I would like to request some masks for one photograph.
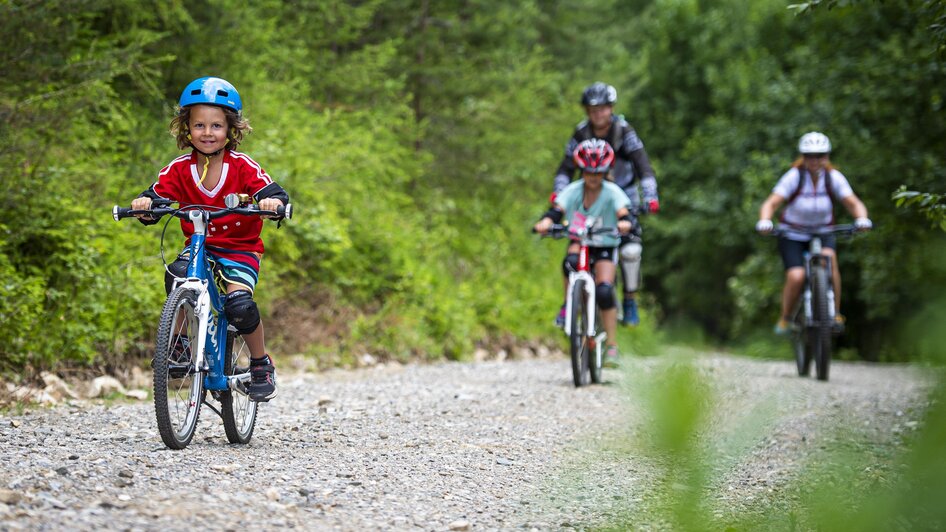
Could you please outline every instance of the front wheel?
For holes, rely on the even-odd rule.
[[[829,302],[827,288],[828,279],[827,268],[823,263],[811,269],[812,311],[815,324],[809,331],[809,343],[814,357],[816,369],[816,379],[821,380],[828,380],[832,343],[832,320],[830,311],[828,307]]]
[[[196,311],[197,294],[192,290],[178,287],[169,295],[162,311],[158,329],[156,347],[153,361],[154,405],[159,432],[164,443],[171,449],[184,449],[193,438],[205,392],[203,386],[203,374],[196,369],[196,351],[199,320]]]
[[[578,280],[572,285],[571,298],[572,303],[571,314],[570,351],[574,386],[579,387],[589,384],[589,362],[590,352],[588,339],[589,335],[586,310],[587,304],[587,296],[584,280]]]
[[[808,334],[805,313],[801,301],[796,307],[792,322],[793,329],[790,338],[795,356],[797,369],[799,376],[806,377],[810,375],[810,369],[812,357],[812,350],[807,339]]]
[[[258,403],[251,400],[248,395],[229,389],[219,394],[222,407],[221,411],[225,430],[228,441],[235,444],[245,444],[249,443],[255,427]],[[249,350],[242,336],[231,330],[228,333],[226,350],[224,358],[224,375],[229,376],[242,374],[249,372],[250,358]]]

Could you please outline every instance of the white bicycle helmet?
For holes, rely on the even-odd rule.
[[[799,141],[798,148],[799,153],[803,154],[820,153],[831,153],[831,143],[827,136],[819,132],[808,132],[801,137]]]

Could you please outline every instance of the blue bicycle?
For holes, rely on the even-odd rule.
[[[155,200],[149,210],[136,210],[115,206],[112,211],[114,220],[145,214],[155,218],[170,215],[194,223],[194,232],[189,246],[190,260],[185,278],[176,278],[161,312],[153,361],[155,414],[161,438],[170,449],[183,449],[192,441],[199,417],[201,405],[205,404],[222,418],[227,438],[230,443],[246,444],[250,441],[255,427],[258,403],[251,400],[246,388],[250,381],[249,364],[249,350],[243,339],[228,322],[224,312],[225,294],[217,285],[212,268],[205,252],[206,231],[209,220],[229,214],[253,216],[267,215],[291,219],[292,209],[291,204],[274,211],[261,211],[246,195],[230,194],[225,199],[226,208],[197,205],[189,205],[172,208],[171,202]],[[221,406],[219,410],[205,400],[208,389]]]

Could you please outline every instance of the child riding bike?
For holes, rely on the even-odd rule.
[[[570,226],[588,226],[594,221],[597,227],[616,227],[621,234],[628,234],[633,226],[630,198],[620,187],[605,178],[609,173],[616,154],[613,149],[606,141],[599,139],[588,139],[578,144],[573,154],[574,163],[582,170],[582,178],[568,185],[556,196],[554,204],[534,226],[536,233],[547,234],[552,225],[567,220]],[[600,234],[595,245],[588,248],[596,283],[596,298],[607,336],[605,358],[609,365],[616,364],[618,353],[615,334],[617,314],[614,290],[614,284],[620,238]],[[579,244],[574,242],[569,245],[563,265],[566,290],[568,271],[578,269]]]
[[[235,87],[223,78],[201,77],[188,84],[180,96],[178,112],[169,125],[180,149],[191,149],[190,153],[176,158],[159,172],[157,181],[130,204],[133,210],[150,210],[153,200],[161,199],[177,202],[182,206],[197,205],[225,208],[224,197],[232,193],[249,195],[256,200],[261,210],[274,211],[288,203],[288,194],[250,157],[235,150],[251,127],[242,113],[242,101]],[[258,308],[253,298],[264,248],[260,237],[263,223],[260,218],[229,215],[210,221],[207,230],[207,252],[214,264],[214,270],[227,294],[224,309],[228,320],[244,338],[251,354],[250,371],[252,377],[248,392],[254,401],[268,401],[276,396],[275,366],[265,348],[264,333]],[[181,220],[181,227],[185,237],[185,250],[168,266],[165,278],[166,291],[170,294],[175,278],[186,277],[189,255],[186,248],[195,229],[192,222]],[[138,214],[140,222],[149,225],[157,221]]]

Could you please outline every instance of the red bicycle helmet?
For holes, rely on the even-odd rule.
[[[580,143],[574,151],[573,158],[575,163],[583,172],[598,173],[607,173],[610,169],[615,157],[614,149],[605,141],[601,139],[588,139]]]

